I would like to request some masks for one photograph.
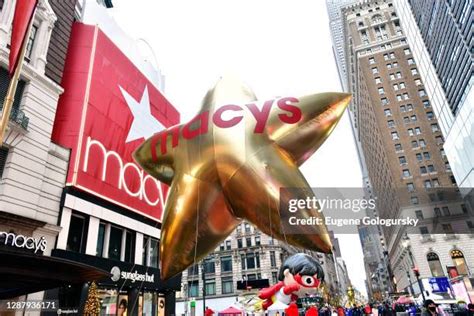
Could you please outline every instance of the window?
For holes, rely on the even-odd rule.
[[[399,159],[399,163],[402,165],[407,163],[406,158],[405,156],[400,156]]]
[[[255,236],[255,245],[259,246],[261,243],[260,236]]]
[[[416,148],[419,147],[418,142],[417,140],[414,140],[411,142],[412,148]]]
[[[427,188],[432,188],[432,185],[431,180],[425,180],[424,183],[424,187]]]
[[[431,106],[429,101],[428,100],[424,100],[423,103],[424,108],[430,108]]]
[[[251,247],[252,245],[252,241],[251,237],[247,237],[246,240],[246,247]]]
[[[85,248],[87,236],[86,231],[86,225],[87,221],[85,217],[77,214],[72,214],[71,216],[68,235],[66,250],[76,252],[81,252],[81,253],[85,252]]]
[[[421,79],[416,79],[414,80],[416,85],[418,86],[422,85]]]
[[[220,251],[224,251],[225,249],[224,243],[221,243],[219,249]]]
[[[425,148],[426,147],[426,143],[424,139],[420,139],[419,142],[420,147]]]
[[[393,87],[394,91],[398,91],[399,89],[398,84],[394,84]]]
[[[423,220],[424,218],[422,210],[416,210],[415,213],[417,219]]]
[[[403,78],[402,77],[401,72],[397,72],[396,74],[396,78],[399,79]]]
[[[460,275],[468,275],[468,268],[463,254],[461,250],[457,249],[451,251],[451,257],[455,266],[457,270]]]
[[[417,75],[418,73],[417,69],[416,68],[412,68],[411,70],[411,74],[413,75]]]
[[[142,255],[142,263],[144,266],[148,266],[147,256],[148,242],[149,238],[148,236],[144,236],[143,238]],[[189,274],[189,271],[188,272]]]
[[[435,124],[431,124],[431,128],[433,133],[436,132],[440,131],[439,130],[439,128],[438,124],[434,123]]]
[[[126,262],[133,263],[135,258],[135,232],[130,231],[126,230],[128,231],[125,231],[125,248],[124,261]]]
[[[408,135],[410,136],[414,136],[413,128],[412,130],[411,128],[406,131],[408,131]]]
[[[393,64],[392,64],[394,68],[398,67],[398,62],[393,62]]]
[[[37,35],[38,29],[38,27],[37,26],[33,24],[31,28],[30,35],[28,39],[27,45],[26,48],[25,56],[29,62],[30,58],[31,59],[32,54],[35,40]]]
[[[392,67],[392,65],[393,64],[390,63],[386,64],[387,68],[387,69],[391,69]]]
[[[395,76],[392,72],[392,74],[389,74],[390,81],[391,80],[395,80]]]
[[[439,181],[436,177],[434,180],[433,178],[433,186],[435,187],[439,187],[440,186]]]
[[[381,104],[384,106],[388,104],[389,103],[387,98],[383,97],[385,98],[381,98]]]
[[[375,61],[374,57],[370,57],[369,60],[369,64],[374,64],[375,62]]]
[[[467,226],[470,231],[473,231],[474,229],[474,223],[471,221],[466,221]]]
[[[244,225],[245,229],[245,233],[246,231],[247,233],[251,231],[251,229],[250,224],[246,222]]]
[[[421,153],[417,153],[416,155],[416,159],[419,161],[422,161],[423,159],[422,154]]]
[[[427,168],[428,166],[428,170],[431,174],[431,172],[435,172],[435,170],[434,165],[428,165]]]
[[[238,238],[240,239],[237,239],[237,244],[238,248],[243,248],[243,246],[242,239]]]
[[[375,79],[375,83],[378,84],[380,84],[382,82],[380,78],[381,77],[376,77]]]
[[[149,240],[150,245],[149,246],[148,258],[149,260],[149,266],[157,268],[158,267],[159,257],[158,259],[159,253],[159,243],[157,239],[153,238],[150,237]]]
[[[402,96],[401,95],[397,95],[397,97],[396,95],[397,101],[402,101]]]
[[[384,112],[385,116],[387,116],[387,117],[392,115],[391,110],[389,109],[385,109]]]
[[[372,68],[372,72],[373,74],[377,74],[378,73],[378,69],[379,68],[376,67]]]
[[[439,145],[443,144],[444,141],[442,136],[436,136],[435,139],[436,139],[436,143]]]
[[[383,87],[379,87],[378,89],[378,93],[380,94],[384,94],[384,88]]]
[[[413,58],[408,58],[408,60],[407,60],[409,65],[414,65],[415,63]]]
[[[221,279],[222,283],[222,294],[228,294],[233,293],[234,289],[233,284],[233,278],[231,277],[224,277]]]
[[[384,60],[389,60],[389,58],[388,54],[384,54],[383,57],[384,55]]]
[[[443,148],[441,148],[440,151],[440,153],[442,157],[446,157],[446,156],[445,152]]]
[[[394,52],[391,52],[390,54],[390,58],[393,59],[395,58]]]
[[[445,167],[446,171],[451,171],[451,168],[449,162],[445,162]]]
[[[103,256],[103,252],[105,236],[105,226],[104,222],[99,224],[98,237],[96,249],[96,256],[102,257]]]
[[[444,276],[444,274],[441,263],[439,257],[436,253],[432,252],[431,252],[427,254],[427,259],[430,270],[433,277],[439,277]]]
[[[426,93],[424,89],[422,89],[418,91],[419,96],[422,97],[426,96]]]
[[[395,150],[397,151],[401,151],[402,149],[402,145],[398,143],[399,144],[395,144]]]
[[[420,174],[423,174],[421,175],[426,174],[427,174],[427,168],[425,166],[421,166],[420,169]]]
[[[443,216],[442,215],[441,211],[439,207],[435,207],[434,210],[434,212],[435,216],[439,217]]]
[[[393,132],[391,133],[392,139],[393,140],[398,140],[399,138],[398,133],[397,132]]]
[[[275,251],[270,251],[270,259],[271,267],[276,267],[277,265],[276,260]]]
[[[188,297],[197,297],[199,294],[199,281],[195,280],[197,281],[188,281]]]
[[[0,179],[2,178],[4,169],[6,164],[6,162],[8,155],[9,149],[6,147],[2,147],[4,146],[0,147]]]
[[[411,54],[411,52],[409,48],[405,48],[404,51],[405,55],[407,55]]]
[[[221,272],[231,272],[232,270],[232,257],[230,256],[224,256],[220,258],[221,266]]]
[[[199,268],[197,264],[195,264],[191,266],[187,269],[188,275],[189,276],[193,277],[194,276],[198,276],[199,274]]]
[[[409,169],[404,169],[402,172],[404,178],[410,177],[411,175]]]
[[[413,115],[410,117],[412,122],[418,121],[417,120],[417,119],[416,115]]]
[[[215,295],[216,293],[216,286],[214,278],[213,280],[206,280],[205,289],[206,296],[207,295]]]
[[[415,133],[416,135],[420,135],[421,133],[421,128],[419,127],[415,127]]]
[[[414,196],[412,196],[411,199],[411,204],[415,205],[419,204],[419,202],[418,197]]]
[[[424,226],[420,226],[419,229],[421,234],[424,235],[428,235],[429,233],[429,232],[428,228]]]
[[[413,105],[411,104],[407,104],[407,111],[413,111]]]
[[[407,189],[409,192],[413,192],[415,191],[414,184],[412,183],[407,183]]]
[[[443,206],[445,207],[442,207],[442,210],[443,216],[450,216],[450,211],[448,207],[447,206]]]
[[[108,254],[108,258],[111,259],[120,260],[122,244],[122,237],[123,231],[122,229],[115,226],[111,226],[110,232],[109,245]]]
[[[205,274],[214,274],[215,272],[215,261],[213,260],[204,260],[203,265]]]
[[[231,248],[231,240],[226,240],[226,250],[230,250]],[[240,240],[241,242],[241,239]]]
[[[278,283],[277,274],[277,272],[272,272],[272,283],[273,285],[277,283]]]
[[[427,118],[428,120],[432,120],[434,117],[434,116],[433,112],[429,111],[430,112],[426,112]]]
[[[406,106],[405,105],[401,105],[400,108],[400,112],[406,112]]]
[[[428,152],[423,152],[423,155],[426,160],[430,160],[431,156],[430,158],[430,153]]]
[[[403,93],[403,98],[404,100],[408,100],[409,98],[409,97],[408,93]]]
[[[242,268],[243,270],[248,269],[252,269],[259,268],[260,266],[260,262],[259,253],[247,253],[241,255],[241,260]]]
[[[402,83],[399,83],[400,89],[405,89],[406,87],[404,82],[400,82]]]
[[[395,122],[393,120],[389,120],[387,123],[389,128],[391,128],[395,127]]]

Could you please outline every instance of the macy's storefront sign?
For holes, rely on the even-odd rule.
[[[44,252],[47,247],[47,241],[44,236],[39,238],[27,237],[23,235],[18,235],[14,233],[0,232],[0,245],[3,245],[17,248],[30,250],[35,253],[40,252]]]

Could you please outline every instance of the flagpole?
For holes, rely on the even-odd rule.
[[[27,45],[30,34],[31,29],[34,22],[34,17],[35,11],[33,14],[23,41],[21,50],[18,59],[17,66],[11,79],[10,80],[9,85],[6,96],[4,100],[1,117],[0,124],[0,147],[3,146],[4,137],[9,120],[11,111],[18,82],[21,72]]]

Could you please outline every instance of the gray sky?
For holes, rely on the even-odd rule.
[[[311,93],[341,90],[332,51],[325,0],[202,0],[198,1],[168,0],[137,0],[131,1],[115,0],[113,13],[118,23],[131,36],[144,39],[153,47],[158,65],[166,77],[165,96],[181,111],[183,121],[190,119],[199,111],[202,97],[221,75],[229,72],[239,77],[253,89],[259,98],[282,96],[298,96]],[[300,168],[312,187],[358,187],[362,185],[361,174],[347,112],[338,126],[325,144]],[[346,262],[351,280],[358,290],[366,292],[364,282],[365,277],[362,252],[358,236],[352,235],[339,235],[343,258]]]

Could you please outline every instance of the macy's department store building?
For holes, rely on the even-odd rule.
[[[145,138],[160,130],[179,123],[179,114],[157,89],[98,26],[74,23],[71,37],[63,80],[64,92],[59,101],[52,136],[53,142],[71,150],[68,171],[59,219],[60,232],[51,256],[76,262],[110,272],[110,277],[97,280],[102,315],[122,315],[125,309],[127,315],[165,315],[174,315],[175,293],[180,287],[180,276],[162,283],[158,263],[161,216],[166,195],[166,187],[145,173],[133,161],[131,154]],[[58,298],[62,308],[81,306],[87,297],[89,284],[65,286],[46,292],[45,299]]]

